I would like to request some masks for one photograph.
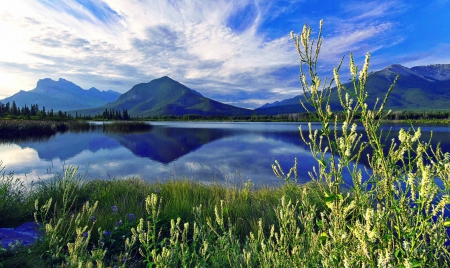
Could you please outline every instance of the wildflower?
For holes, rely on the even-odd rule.
[[[88,219],[92,222],[94,222],[96,219],[96,217],[94,216],[92,216]]]
[[[84,232],[83,235],[83,242],[87,240],[89,237],[89,233],[88,232]]]
[[[128,214],[128,219],[129,221],[133,221],[137,219],[136,218],[134,214]]]
[[[367,53],[365,59],[365,63],[364,63],[362,71],[361,70],[359,80],[363,80],[366,81],[367,79],[369,65],[370,57],[370,53]]]
[[[344,121],[343,125],[342,123],[342,131],[345,133],[347,130],[348,126],[348,122],[347,121]]]
[[[118,220],[120,221],[116,222],[116,226],[121,226],[123,224],[122,220]]]
[[[114,212],[112,213],[117,213],[118,211],[118,207],[114,205],[114,206],[111,207],[112,211]]]
[[[404,242],[403,240],[403,248],[407,251],[411,250],[410,249],[410,243],[409,242],[405,240]]]
[[[357,75],[357,68],[354,63],[353,55],[351,53],[350,56],[350,70],[352,77],[356,77]]]
[[[414,134],[413,138],[410,140],[413,142],[417,141],[421,136],[421,131],[420,126]]]
[[[108,235],[112,232],[110,232],[106,230],[105,230],[103,234],[106,235]]]

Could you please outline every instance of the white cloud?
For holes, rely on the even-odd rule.
[[[410,67],[420,66],[432,64],[448,64],[450,61],[450,54],[447,52],[450,51],[450,44],[440,44],[433,48],[418,54],[414,57],[406,60],[404,64],[405,66]]]
[[[1,55],[0,62],[0,98],[9,96],[21,89],[31,90],[39,78],[49,77],[54,79],[65,78],[85,88],[94,86],[102,90],[111,89],[124,92],[136,84],[167,75],[196,90],[208,97],[219,97],[221,101],[252,107],[294,92],[300,93],[299,87],[292,87],[297,78],[275,77],[272,73],[282,68],[296,66],[299,61],[289,37],[290,25],[286,22],[286,33],[272,39],[262,26],[266,20],[272,20],[290,10],[301,11],[302,1],[238,1],[214,0],[210,1],[190,0],[171,1],[165,0],[153,0],[145,3],[137,0],[92,0],[89,8],[73,0],[50,1],[46,0],[15,0],[3,5],[0,11],[0,30],[5,37],[0,40]],[[386,1],[381,3],[373,2],[344,6],[344,10],[352,19],[325,14],[325,25],[331,29],[325,39],[321,57],[326,65],[335,65],[341,57],[351,51],[373,51],[382,48],[393,25],[390,21],[377,22],[387,13],[400,12],[401,6]],[[237,14],[245,16],[245,23],[229,22]],[[253,96],[238,97],[243,91]],[[374,37],[383,36],[378,42],[374,42]],[[365,22],[368,18],[375,20],[369,24]],[[232,26],[240,26],[238,31]]]
[[[26,83],[14,79],[0,85],[1,90],[10,94],[19,89],[32,89],[36,80],[45,76],[56,77],[64,77],[86,88],[93,86],[100,87],[113,87],[106,80],[122,80],[126,86],[112,88],[123,92],[129,89],[137,80],[141,82],[165,75],[170,75],[179,80],[206,79],[217,82],[229,79],[237,74],[250,73],[257,77],[269,73],[276,67],[294,63],[291,56],[284,56],[290,45],[287,38],[265,41],[263,36],[257,36],[258,16],[247,30],[240,33],[233,32],[226,24],[229,14],[244,6],[246,2],[212,1],[153,1],[149,4],[143,4],[139,1],[92,1],[100,14],[106,13],[100,18],[75,1],[41,2],[19,0],[13,4],[7,5],[0,21],[0,30],[9,29],[0,46],[9,53],[0,59],[2,71],[8,72],[6,65],[10,63],[25,64],[28,70],[20,75],[31,77]],[[252,85],[246,85],[246,90],[253,90]]]

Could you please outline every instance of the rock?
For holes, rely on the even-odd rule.
[[[12,249],[14,246],[19,244],[24,246],[28,246],[34,244],[38,238],[42,237],[43,233],[40,229],[39,231],[40,226],[35,222],[27,222],[16,228],[0,228],[0,242],[2,247],[8,249]]]

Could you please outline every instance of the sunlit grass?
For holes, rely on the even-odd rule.
[[[160,241],[170,237],[171,220],[179,218],[181,222],[196,222],[207,228],[207,220],[216,217],[216,208],[223,203],[223,217],[229,219],[225,225],[234,226],[236,237],[243,244],[250,232],[258,232],[258,222],[262,220],[268,226],[263,230],[268,233],[270,225],[278,223],[275,209],[280,203],[281,197],[286,196],[296,202],[300,198],[302,189],[309,189],[308,197],[320,204],[318,193],[312,184],[303,186],[289,184],[275,188],[262,187],[257,189],[248,183],[242,187],[228,187],[217,184],[206,185],[191,180],[183,179],[164,182],[148,183],[139,178],[119,179],[108,181],[97,180],[89,181],[83,180],[83,176],[76,173],[76,169],[69,167],[62,173],[47,181],[36,183],[28,193],[22,183],[11,175],[4,174],[0,184],[5,190],[0,209],[4,212],[0,226],[16,226],[23,222],[34,219],[32,215],[34,202],[38,199],[37,222],[51,225],[64,240],[52,245],[49,236],[51,232],[47,230],[47,237],[40,243],[30,248],[32,256],[27,258],[41,265],[53,265],[66,261],[67,243],[73,243],[76,239],[76,228],[84,226],[92,228],[88,249],[101,248],[106,250],[104,262],[111,265],[117,262],[118,256],[125,254],[125,239],[132,237],[131,228],[136,228],[140,218],[148,218],[145,199],[150,195],[157,194],[161,200],[160,204],[161,212],[158,218],[157,227]],[[83,211],[83,207],[88,201],[91,206],[98,201],[94,214],[84,216],[84,221],[72,224],[70,219]],[[128,254],[134,258],[141,259],[136,244]],[[202,206],[201,218],[193,212],[193,208]],[[45,212],[41,208],[49,200],[53,201]],[[20,259],[12,258],[6,261],[14,263]],[[63,223],[59,227],[55,227],[60,219]],[[22,215],[21,220],[17,219],[16,215]]]

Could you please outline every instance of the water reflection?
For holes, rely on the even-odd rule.
[[[122,146],[130,150],[135,155],[139,157],[145,157],[164,164],[168,164],[185,155],[200,148],[204,145],[218,139],[221,139],[232,134],[231,131],[216,129],[194,128],[185,129],[183,128],[175,128],[157,127],[148,133],[128,134],[115,134],[111,133],[105,134],[110,138],[112,138],[118,142]]]
[[[71,132],[59,133],[44,142],[32,141],[17,141],[0,144],[0,159],[9,171],[13,171],[20,176],[25,176],[31,180],[48,177],[48,169],[59,170],[65,165],[80,166],[80,172],[89,172],[89,178],[107,179],[117,177],[140,176],[147,180],[161,180],[186,176],[203,182],[244,182],[250,179],[257,185],[272,185],[284,183],[273,175],[271,165],[276,158],[286,171],[291,167],[296,156],[299,160],[299,180],[304,183],[310,179],[308,173],[316,163],[310,154],[309,149],[300,138],[298,127],[299,123],[186,123],[164,122],[154,124],[150,131],[135,133],[117,132],[105,132],[101,129],[75,133]],[[448,133],[450,129],[445,127],[434,128],[433,140],[441,140],[444,151],[449,151]],[[397,135],[399,125],[385,126],[386,130],[392,127],[392,132],[386,141]],[[427,129],[422,128],[424,140],[428,139]],[[314,124],[312,128],[320,128],[319,124]],[[305,124],[302,129],[308,129]]]

